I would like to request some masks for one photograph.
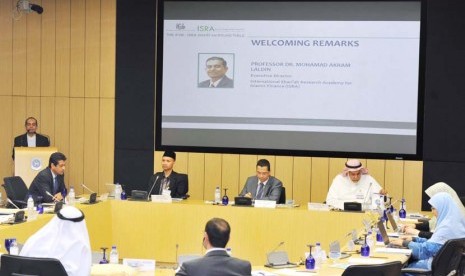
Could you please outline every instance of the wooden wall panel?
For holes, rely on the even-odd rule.
[[[189,194],[191,198],[200,199],[213,199],[213,193],[204,194],[205,172],[205,161],[203,153],[189,153],[189,170],[188,174],[189,184]]]
[[[220,187],[221,191],[221,195],[223,195],[222,184],[221,182],[222,178],[222,168],[221,164],[222,158],[221,154],[205,154],[205,172],[204,191],[205,199],[212,200],[216,186]]]
[[[274,174],[275,177],[282,181],[283,185],[286,189],[286,194],[292,195],[293,189],[293,178],[294,174],[293,173],[294,159],[293,157],[285,156],[277,156],[276,159],[276,165],[275,169]],[[291,198],[293,197],[288,197]]]
[[[175,171],[182,173],[186,173],[188,170],[188,153],[183,152],[179,152],[175,154],[177,155],[176,156]],[[161,160],[160,158],[160,162],[161,164]]]
[[[85,6],[85,97],[99,97],[100,59],[100,1],[86,1]]]
[[[40,84],[41,96],[55,96],[55,90],[56,86],[55,80],[56,76],[55,72],[56,64],[55,60],[56,58],[55,51],[56,53],[56,13],[55,0],[42,0],[42,5],[46,11],[40,16],[42,19],[41,34],[42,32],[41,41],[41,61],[40,78],[41,76]]]
[[[286,192],[286,199],[292,199],[296,202],[302,203],[310,201],[311,190],[312,166],[312,158],[308,157],[295,157],[294,160],[293,172],[294,176],[292,185],[285,184]],[[292,189],[289,189],[289,186],[291,186]]]
[[[20,20],[14,21],[13,28],[13,42],[12,40],[13,50],[13,95],[26,95],[27,75],[27,17],[23,16]]]
[[[26,110],[27,114],[26,115],[27,117],[32,116],[36,118],[40,124],[42,126],[41,113],[40,96],[28,96],[26,99]]]
[[[329,170],[330,158],[325,158],[313,157],[311,165],[312,165],[311,170],[311,193],[310,202],[324,202],[326,199],[326,195],[329,188],[329,184],[334,176],[329,176]]]
[[[396,199],[401,198],[403,189],[404,169],[404,165],[405,161],[393,160],[386,160],[385,181],[385,188],[388,191],[389,195]]]
[[[13,8],[12,1],[4,0],[6,1],[0,1],[0,68],[0,95],[12,95],[13,56],[13,45],[12,41],[13,33],[13,26],[11,18],[11,12]]]
[[[222,167],[221,177],[222,189],[223,189],[222,194],[224,193],[224,189],[227,188],[227,194],[230,201],[234,200],[234,196],[238,195],[240,191],[240,181],[239,177],[240,167],[240,156],[232,154],[222,154],[222,163],[221,167]]]
[[[1,163],[0,170],[1,182],[5,176],[11,176],[13,171],[12,168],[12,157],[11,159],[13,143],[12,135],[12,120],[2,120],[2,131],[0,131],[0,145],[2,145],[0,148],[0,158],[5,161]],[[12,96],[0,96],[0,118],[11,118],[12,110]],[[0,189],[3,194],[4,189]]]
[[[12,140],[17,136],[25,133],[25,119],[30,116],[28,116],[27,113],[27,103],[26,105],[27,98],[22,96],[13,96],[12,101],[12,110],[13,114],[11,115],[12,119],[12,133],[13,135]],[[39,127],[37,131],[40,132],[40,128],[41,126],[39,121]]]
[[[239,192],[243,190],[242,189],[248,177],[256,174],[256,164],[258,159],[256,155],[240,155],[239,159],[240,164],[239,183]]]
[[[71,160],[67,162],[68,167],[68,171],[71,171],[70,163],[73,157],[70,152],[70,99],[67,97],[55,97],[55,130],[54,137],[56,138],[51,141],[51,145],[56,146],[58,150],[66,155]],[[70,186],[69,173],[65,173],[65,183]],[[77,183],[70,183],[72,185],[74,184],[76,193],[81,191],[81,189],[77,187]]]
[[[41,114],[40,119],[41,117],[40,126],[41,132],[46,135],[49,136],[51,143],[54,144],[55,138],[55,118],[56,120],[55,111],[55,98],[53,97],[40,97],[40,106]]]
[[[26,57],[27,63],[26,70],[27,96],[40,96],[40,91],[41,85],[40,81],[41,77],[41,47],[42,49],[41,40],[42,31],[41,29],[42,21],[42,17],[36,13],[31,13],[27,15],[27,53]],[[40,1],[36,2],[41,5]]]
[[[100,97],[107,98],[115,98],[115,56],[116,44],[115,46],[116,26],[116,1],[112,0],[101,0],[101,35],[100,37],[101,41],[100,62]]]
[[[367,160],[366,164],[366,168],[368,169],[370,175],[376,179],[379,184],[383,187],[385,186],[384,183],[385,173],[384,175],[385,169],[385,160]]]
[[[56,2],[56,54],[56,96],[65,97],[69,97],[70,93],[70,54],[71,32],[70,28],[71,20],[70,10],[71,8],[70,0],[60,0]]]
[[[86,17],[86,0],[73,0],[69,3],[71,4],[70,21],[70,92],[70,97],[84,97],[85,81],[85,49]]]
[[[83,153],[84,182],[90,189],[94,191],[98,191],[99,185],[99,170],[100,166],[99,161],[99,152],[98,148],[99,144],[99,134],[100,110],[100,106],[99,99],[89,98],[85,98],[84,125],[84,142]]]
[[[105,185],[107,183],[113,183],[114,168],[113,164],[114,156],[114,137],[115,127],[114,123],[115,109],[115,103],[114,99],[100,99],[99,138],[98,146],[99,156],[98,160],[99,166],[99,178],[98,182],[99,188],[99,194],[106,190]]]
[[[406,200],[409,210],[421,210],[421,204],[423,191],[422,190],[422,181],[423,163],[420,161],[406,161],[404,168],[403,191],[403,195]],[[396,208],[400,208],[397,205]]]
[[[85,128],[84,124],[85,122],[84,118],[85,112],[85,102],[84,98],[70,98],[70,106],[69,110],[70,114],[70,119],[69,123],[70,127],[70,144],[67,163],[68,168],[69,180],[68,185],[74,185],[76,188],[76,193],[79,194],[83,192],[85,193],[89,193],[89,191],[84,191],[78,186],[82,183],[84,183],[84,145],[85,141],[84,138]]]

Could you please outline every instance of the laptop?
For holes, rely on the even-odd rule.
[[[392,212],[388,209],[387,211],[386,209],[386,214],[389,222],[392,227],[392,230],[398,233],[401,233],[401,227],[398,226],[393,216]]]
[[[393,244],[390,243],[389,237],[387,233],[386,229],[382,220],[379,220],[377,224],[377,226],[382,236],[383,240],[384,243],[386,247],[391,248],[405,248],[407,247],[400,246]]]

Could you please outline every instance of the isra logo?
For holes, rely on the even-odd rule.
[[[198,31],[204,32],[215,31],[213,26],[201,25],[200,24],[197,28]]]
[[[185,27],[184,23],[177,23],[176,25],[176,29],[179,30],[184,30],[185,28]]]

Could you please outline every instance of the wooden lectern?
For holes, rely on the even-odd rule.
[[[51,154],[58,151],[56,147],[15,147],[15,163],[14,161],[15,169],[15,176],[20,176],[29,188],[31,183],[37,174],[42,170],[48,166],[49,159]]]

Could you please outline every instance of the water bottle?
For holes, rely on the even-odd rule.
[[[117,200],[121,200],[122,188],[120,184],[118,183],[116,183],[115,186],[115,199]]]
[[[111,250],[110,253],[110,263],[113,264],[118,264],[119,262],[119,255],[117,249],[115,245],[113,245]]]
[[[218,187],[216,187],[214,197],[214,201],[217,205],[218,204],[221,202],[221,195],[220,188]]]
[[[18,245],[16,239],[13,239],[10,244],[10,255],[17,255],[19,254],[19,250]]]
[[[305,262],[305,266],[307,270],[314,270],[315,268],[315,259],[312,255],[311,250],[312,252],[312,245],[308,245],[309,249],[309,254],[306,259]]]
[[[27,202],[27,213],[28,219],[30,219],[34,216],[33,212],[34,214],[34,201],[31,195],[29,195]]]
[[[73,186],[70,186],[70,190],[68,194],[68,205],[73,206],[74,206],[75,202],[75,192]]]
[[[2,193],[0,193],[0,206],[3,207],[4,207],[2,196]]]
[[[322,254],[321,246],[320,242],[317,242],[315,248],[314,259],[315,257],[315,269],[319,269],[321,266],[322,262],[322,258],[321,254]]]

